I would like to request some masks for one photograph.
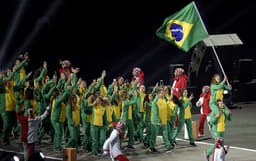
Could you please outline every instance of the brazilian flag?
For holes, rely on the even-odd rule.
[[[186,52],[197,43],[202,40],[208,37],[208,33],[205,28],[198,11],[194,2],[191,2],[186,6],[172,15],[166,18],[163,23],[161,27],[156,31],[156,35],[160,38],[172,43],[182,50]]]

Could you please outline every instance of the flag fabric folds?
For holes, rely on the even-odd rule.
[[[156,31],[156,35],[160,38],[172,43],[182,50],[186,52],[196,44],[200,41],[208,37],[208,33],[206,30],[198,12],[196,6],[194,2],[191,2],[183,8],[165,19],[161,27]]]

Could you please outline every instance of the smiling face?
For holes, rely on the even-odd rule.
[[[159,99],[160,98],[164,98],[164,90],[163,89],[159,89],[158,94]]]
[[[174,72],[174,76],[177,77],[181,76],[182,74],[183,76],[184,70],[181,68],[176,68]]]
[[[138,76],[140,72],[140,68],[136,67],[132,69],[134,70],[132,72],[133,76]]]
[[[185,89],[183,92],[183,97],[187,97],[188,95],[188,91]]]
[[[148,96],[150,101],[152,101],[154,97],[152,96],[154,95],[150,94]]]
[[[224,108],[224,104],[223,101],[217,101],[217,104],[219,108],[223,109]]]
[[[208,93],[210,89],[210,87],[208,86],[203,86],[202,91],[202,93]]]
[[[216,82],[216,83],[220,83],[220,76],[218,75],[217,74],[214,78]]]
[[[85,80],[82,80],[79,86],[82,88],[86,88],[87,86],[87,84]]]
[[[20,60],[17,59],[15,63],[17,65],[21,64],[20,63]]]
[[[212,84],[219,84],[221,80],[220,75],[218,74],[214,74],[211,81]]]
[[[66,69],[64,68],[69,68],[71,66],[71,62],[68,60],[64,60],[61,65],[62,65],[62,68]]]
[[[168,86],[164,86],[164,90],[165,94],[169,94],[170,92]]]
[[[140,86],[140,91],[141,93],[145,93],[145,86],[143,85]]]
[[[124,83],[124,78],[123,77],[119,77],[118,80],[118,84],[121,85]]]

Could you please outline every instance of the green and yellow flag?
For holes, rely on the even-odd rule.
[[[207,32],[201,19],[198,11],[194,2],[191,2],[186,6],[179,11],[168,17],[164,20],[164,22],[160,28],[156,31],[156,35],[160,38],[172,43],[182,50],[186,52],[197,43],[202,40],[208,37],[208,32]]]

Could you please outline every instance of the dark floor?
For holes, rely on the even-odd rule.
[[[225,143],[230,145],[231,147],[230,151],[226,157],[227,161],[251,161],[255,160],[256,156],[256,146],[255,142],[256,138],[256,102],[250,102],[248,103],[237,103],[235,108],[231,109],[233,115],[233,119],[231,122],[227,122],[226,126],[225,139]],[[125,149],[123,151],[128,157],[132,161],[152,161],[156,160],[161,161],[166,161],[171,159],[173,161],[205,161],[204,151],[210,147],[213,142],[213,140],[209,138],[210,135],[207,128],[205,128],[206,136],[198,139],[196,143],[199,146],[195,147],[190,146],[187,141],[183,139],[183,131],[181,134],[177,142],[177,145],[173,152],[169,153],[164,152],[165,149],[161,137],[158,137],[157,147],[161,152],[152,154],[140,144],[137,143],[135,146],[135,150],[131,150]],[[46,161],[58,160],[62,160],[62,153],[57,153],[53,150],[53,146],[46,141],[48,140],[44,140],[40,148],[47,157]],[[12,140],[10,145],[6,146],[0,145],[0,160],[4,161],[1,155],[5,154],[1,151],[12,151],[22,156],[22,146],[18,142],[18,140]],[[106,160],[111,160],[110,158],[106,158],[96,157],[88,153],[77,153],[77,161],[90,160],[97,160],[101,161]],[[193,120],[198,121],[198,114],[193,114]]]

